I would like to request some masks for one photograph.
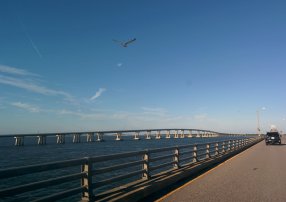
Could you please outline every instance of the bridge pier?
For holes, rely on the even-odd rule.
[[[185,138],[184,130],[181,130],[180,138]]]
[[[23,146],[24,144],[24,136],[18,136],[14,137],[15,139],[15,146]]]
[[[151,131],[147,131],[146,134],[146,139],[149,139],[147,140],[151,139]]]
[[[202,138],[206,138],[207,137],[207,133],[206,132],[202,132]]]
[[[134,137],[133,139],[136,140],[140,140],[139,132],[135,132]]]
[[[156,138],[157,139],[161,139],[161,131],[157,131],[155,139]]]
[[[104,133],[100,132],[99,132],[95,135],[97,135],[97,140],[95,140],[100,142],[105,140],[103,138]]]
[[[192,138],[192,130],[189,130],[188,138]]]
[[[171,138],[170,131],[171,130],[167,130],[166,133],[166,138],[169,139]]]
[[[175,130],[174,133],[174,138],[179,138],[178,134],[178,130]]]
[[[44,135],[40,135],[36,137],[38,138],[37,144],[40,145],[45,145],[46,143],[46,136]]]
[[[94,133],[90,132],[91,133],[87,133],[87,142],[94,142]]]
[[[80,143],[80,134],[76,133],[77,134],[73,134],[73,143]]]
[[[57,144],[65,144],[65,135],[63,134],[58,134],[56,135],[57,139]]]
[[[122,139],[122,134],[120,133],[116,133],[116,139],[114,140],[119,141],[123,140]]]

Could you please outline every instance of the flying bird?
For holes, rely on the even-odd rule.
[[[127,42],[115,40],[113,39],[114,42],[118,43],[122,46],[126,48],[128,45],[136,40],[136,38],[133,38],[133,39],[126,41]]]

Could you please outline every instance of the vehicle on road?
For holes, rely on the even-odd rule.
[[[265,139],[265,141],[266,145],[271,144],[281,144],[281,137],[279,133],[277,132],[267,132]]]

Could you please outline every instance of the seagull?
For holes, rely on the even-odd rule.
[[[120,43],[120,45],[126,48],[128,45],[129,44],[135,41],[137,39],[135,38],[132,39],[125,42],[116,40],[113,39],[114,42],[119,43]]]

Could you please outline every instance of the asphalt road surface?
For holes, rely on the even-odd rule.
[[[229,201],[262,202],[273,202],[286,202],[286,138],[282,138],[282,145],[268,145],[266,146],[264,141],[259,143],[221,164],[182,186],[164,196],[156,201],[169,202],[202,202],[206,201],[223,202]]]

